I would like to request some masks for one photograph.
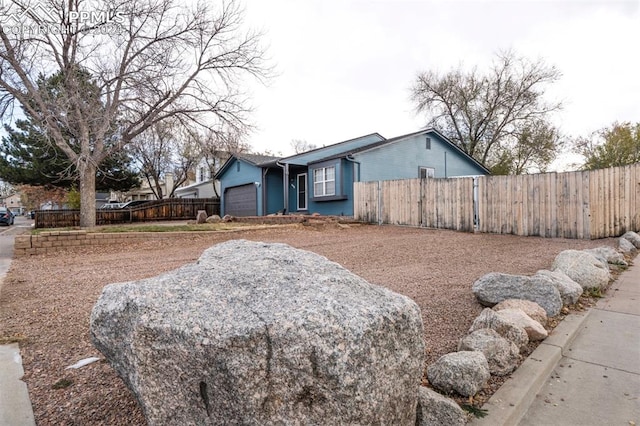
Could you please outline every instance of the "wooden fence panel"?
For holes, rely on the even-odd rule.
[[[354,184],[354,218],[371,223],[376,223],[379,215],[383,223],[451,229],[473,232],[474,228],[473,178],[458,178],[454,179],[415,179],[373,182],[359,182]],[[375,194],[379,192],[380,200],[379,204]],[[375,189],[380,185],[380,190]]]
[[[354,218],[367,223],[378,223],[379,189],[379,184],[376,180],[375,182],[358,182],[354,183]]]
[[[150,201],[149,203],[128,209],[96,210],[96,225],[116,224],[162,220],[195,219],[199,210],[206,210],[208,215],[220,214],[220,202],[216,199],[193,199],[174,198]],[[78,227],[80,222],[80,210],[37,210],[35,217],[35,228]]]
[[[478,231],[483,232],[534,236],[591,239],[619,236],[627,231],[640,231],[640,163],[628,166],[589,171],[513,176],[484,176],[476,178],[477,194]],[[474,231],[474,199],[472,178],[453,179],[415,179],[399,181],[356,183],[354,187],[354,216],[359,220],[397,224],[469,231]]]
[[[380,182],[382,202],[381,200],[383,222],[392,224],[401,225],[419,226],[420,222],[421,192],[420,179],[409,179],[407,180],[398,180],[384,181]]]

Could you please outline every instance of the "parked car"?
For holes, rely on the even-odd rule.
[[[121,209],[124,203],[106,203],[99,208],[102,210],[108,210],[117,209]]]
[[[129,208],[136,207],[149,202],[149,200],[134,200],[127,202],[122,205],[121,208]]]
[[[8,209],[5,207],[0,207],[0,224],[5,224],[9,226],[14,224],[14,216],[12,212]]]

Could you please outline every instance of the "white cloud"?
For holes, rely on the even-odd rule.
[[[409,97],[409,88],[417,72],[429,69],[446,70],[457,65],[485,67],[489,64],[495,51],[512,48],[531,58],[541,57],[564,73],[563,79],[547,92],[550,97],[564,99],[567,108],[557,118],[565,132],[573,135],[584,134],[617,120],[640,121],[640,80],[636,77],[638,66],[637,46],[640,41],[640,20],[638,2],[530,1],[467,1],[461,2],[415,1],[328,1],[246,0],[248,24],[264,29],[269,50],[280,74],[268,87],[253,87],[256,111],[253,117],[258,129],[249,139],[255,149],[288,152],[290,139],[303,139],[318,145],[329,144],[375,131],[390,137],[414,131],[423,126],[423,120],[415,115]]]

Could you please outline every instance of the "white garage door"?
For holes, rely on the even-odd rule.
[[[249,184],[242,186],[227,188],[224,195],[225,201],[224,213],[234,216],[257,216],[257,190],[255,184]]]

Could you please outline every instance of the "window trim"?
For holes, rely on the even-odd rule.
[[[426,179],[435,178],[435,168],[431,167],[423,166],[419,166],[418,169],[418,177],[421,179]],[[427,176],[423,177],[422,178],[422,174],[423,170],[426,171],[425,175]]]
[[[313,194],[314,198],[330,197],[334,197],[339,194],[337,194],[337,169],[336,164],[313,168]],[[333,193],[327,193],[327,184],[333,181]],[[333,179],[327,179],[327,169],[333,169]],[[317,184],[322,184],[322,193],[318,195],[316,188]],[[321,171],[322,175],[322,180],[316,180],[317,172]]]

